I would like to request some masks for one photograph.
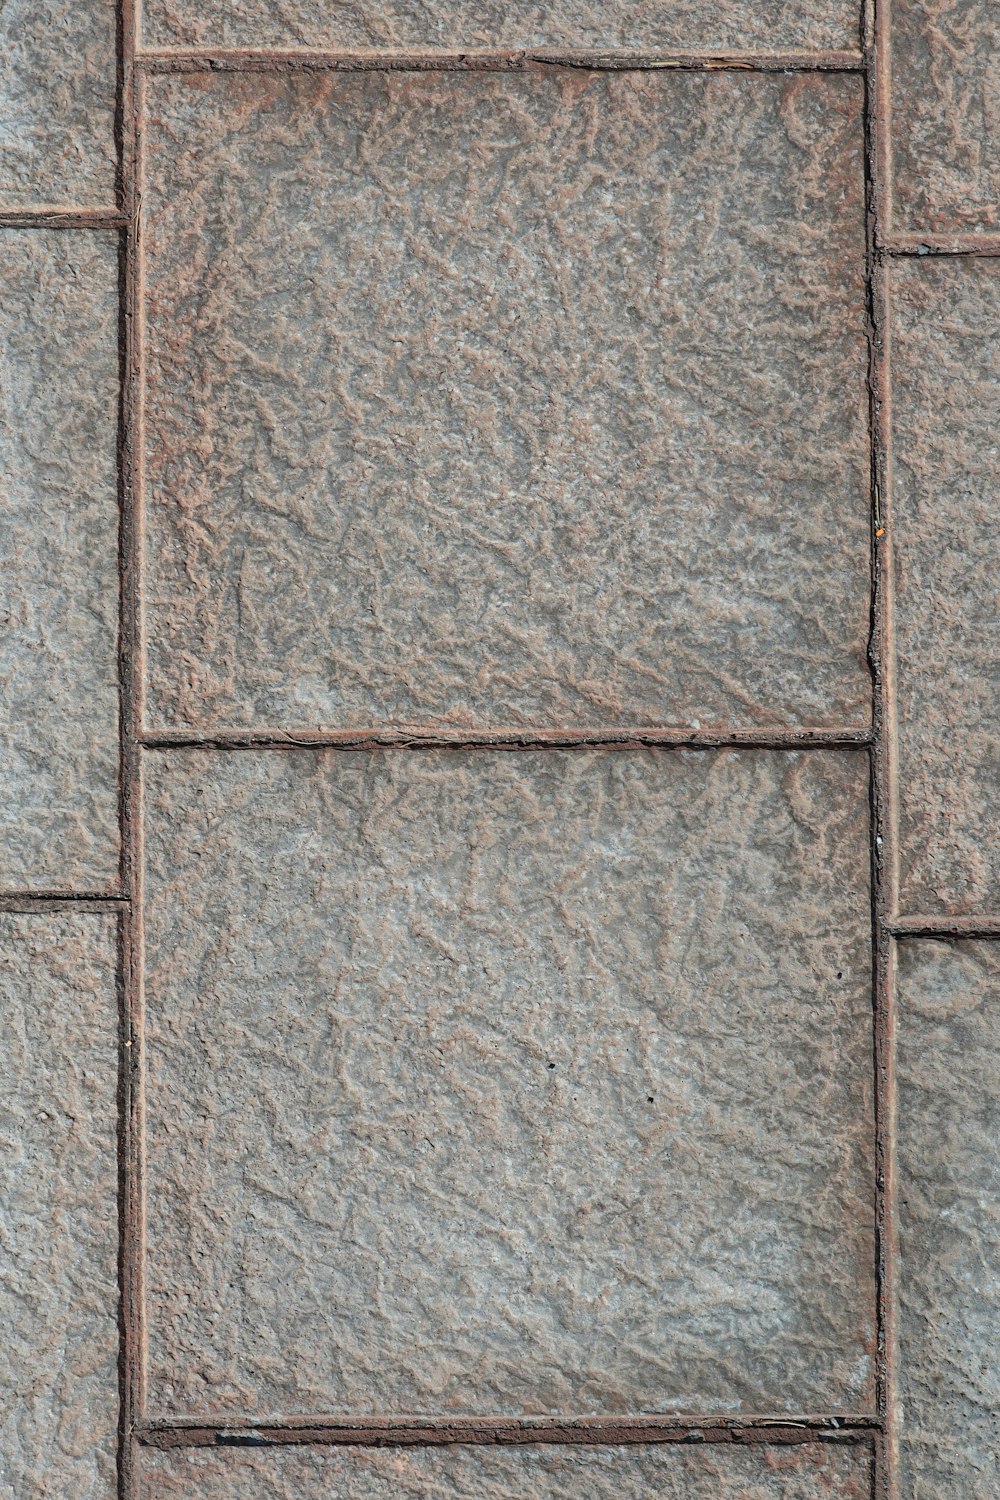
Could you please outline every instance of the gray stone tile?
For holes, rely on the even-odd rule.
[[[117,1213],[116,1099],[117,1073],[116,918],[92,913],[22,915],[0,914],[0,1264],[0,1390],[0,1494],[7,1500],[112,1500],[116,1494],[117,1352]]]
[[[0,889],[102,888],[116,882],[118,863],[117,792],[117,505],[115,457],[118,401],[117,310],[117,241],[111,233],[0,229],[0,460],[4,503],[0,511],[0,606],[4,626],[0,641],[0,831],[5,858]]]
[[[893,215],[896,228],[929,231],[963,231],[1000,228],[1000,78],[995,61],[1000,53],[1000,11],[986,0],[891,0]]]
[[[0,9],[0,207],[66,206],[71,205],[114,206],[116,158],[114,131],[116,75],[116,25],[114,0],[5,0]]]
[[[318,1500],[320,1496],[349,1500],[424,1500],[431,1494],[443,1500],[652,1500],[802,1500],[871,1500],[871,1457],[863,1448],[815,1446],[792,1449],[682,1448],[677,1446],[588,1448],[533,1447],[496,1449],[480,1447],[390,1451],[356,1448],[310,1451],[289,1449],[262,1454],[244,1450],[147,1452],[143,1459],[148,1500]]]
[[[899,1171],[902,1446],[905,1500],[994,1500],[1000,1483],[1000,1382],[995,1355],[1000,1319],[1000,1172],[996,1147],[1000,1126],[1000,947],[986,942],[906,942],[899,947]]]
[[[145,196],[147,233],[150,722],[168,725],[273,725],[862,724],[868,721],[868,460],[865,383],[860,82],[852,77],[528,70],[520,74],[164,76],[151,80]]]
[[[145,0],[144,37],[148,45],[308,46],[350,49],[439,49],[564,47],[750,51],[789,48],[857,48],[859,44],[859,9],[848,0],[765,0],[755,5],[748,0],[728,0],[714,6],[702,0],[585,0],[577,5],[565,0],[540,5],[530,0],[481,0],[359,0],[334,7],[319,0],[282,0],[278,6],[265,0]]]
[[[150,1400],[153,1411],[261,1415],[314,1411],[446,1413],[665,1410],[857,1410],[871,1402],[873,1208],[866,757],[850,753],[484,752],[363,753],[278,751],[151,753],[146,808]]]
[[[903,911],[958,914],[995,910],[1000,906],[1000,723],[996,691],[1000,667],[1000,594],[997,583],[996,436],[1000,411],[1000,261],[961,259],[896,264],[892,281],[894,489],[901,842],[901,902]]]

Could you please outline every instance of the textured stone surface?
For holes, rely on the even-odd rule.
[[[988,0],[891,0],[893,205],[896,228],[934,231],[956,231],[1000,228],[1000,72],[996,66],[1000,49],[1000,9]]]
[[[471,1447],[417,1451],[360,1449],[305,1451],[148,1452],[144,1457],[147,1500],[320,1500],[426,1500],[430,1494],[443,1500],[654,1500],[782,1500],[871,1500],[870,1459],[865,1449],[816,1446],[791,1450],[716,1448],[655,1447],[489,1449]]]
[[[899,956],[899,1153],[901,1397],[903,1408],[904,1500],[994,1500],[1000,1472],[1000,1384],[995,1355],[1000,1319],[1000,1173],[996,1146],[1000,1128],[1000,947],[987,942],[937,943],[901,944]]]
[[[145,0],[144,36],[148,45],[261,45],[345,48],[439,48],[452,51],[470,48],[576,47],[643,47],[700,51],[781,48],[858,48],[859,40],[858,10],[849,0],[766,0],[755,5],[748,0],[729,0],[714,6],[703,0],[559,0],[540,5],[531,0],[484,0],[358,0],[335,6],[315,0]]]
[[[117,1414],[117,1168],[116,1145],[117,1013],[115,974],[116,922],[109,914],[0,915],[0,1324],[0,1495],[9,1500],[113,1500],[116,1490],[114,1454]]]
[[[114,206],[116,159],[114,137],[116,32],[114,0],[0,0],[0,206],[87,205]]]
[[[865,387],[860,80],[849,75],[617,74],[531,69],[522,74],[191,76],[151,79],[147,185],[150,722],[173,724],[357,724],[864,723],[868,717],[868,464]]]
[[[117,413],[116,240],[110,233],[0,229],[0,651],[0,833],[3,855],[0,889],[101,887],[114,883],[117,870],[117,510],[115,455]]]
[[[849,753],[277,752],[151,754],[146,772],[150,1395],[153,1410],[261,1414],[302,1411],[856,1410],[870,1400],[872,1318],[871,1073],[866,758]]]
[[[901,902],[904,911],[966,913],[1000,908],[1000,711],[997,706],[997,681],[1000,674],[1000,591],[997,562],[997,431],[1000,424],[1000,261],[959,259],[896,264],[892,282],[894,482],[901,831]]]

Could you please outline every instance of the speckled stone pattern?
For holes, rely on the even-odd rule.
[[[872,1129],[866,757],[855,754],[427,751],[408,754],[268,750],[150,755],[146,815],[150,1408],[163,1413],[683,1411],[861,1410],[872,1399]]]
[[[524,1448],[458,1447],[418,1451],[360,1449],[301,1451],[148,1452],[143,1459],[147,1500],[365,1500],[507,1500],[703,1500],[871,1500],[870,1457],[865,1448],[818,1445],[795,1449],[669,1447],[564,1448],[539,1446]]]
[[[997,429],[1000,422],[1000,261],[959,259],[896,263],[892,277],[893,401],[896,608],[901,830],[901,901],[904,912],[977,913],[1000,910],[1000,723],[996,704],[1000,649],[1000,590],[997,566]]]
[[[521,73],[201,75],[150,79],[144,197],[147,251],[149,724],[168,726],[754,724],[865,725],[871,713],[867,662],[869,546],[860,79],[849,75],[617,73],[531,68]]]
[[[859,48],[859,15],[851,0],[761,0],[728,0],[714,5],[701,0],[557,0],[541,5],[532,0],[482,0],[355,0],[334,6],[319,0],[145,0],[144,35],[147,45],[305,46],[347,49],[439,49],[451,51],[479,48],[650,48],[705,51],[720,50]]]
[[[893,213],[896,228],[929,231],[1000,230],[1000,9],[988,0],[891,0],[891,30]]]
[[[1000,1122],[1000,946],[987,942],[923,942],[902,943],[899,955],[899,1153],[902,1449],[904,1466],[903,1500],[994,1500],[1000,1481],[1000,1384],[994,1353],[1000,1321],[1000,1292],[996,1272],[1000,1250],[1000,1176],[996,1147]]]
[[[115,146],[116,28],[114,0],[4,0],[0,5],[0,208],[80,205],[114,207],[116,152]]]
[[[117,1412],[117,1165],[116,1144],[117,1002],[115,982],[116,918],[109,913],[0,914],[0,1285],[0,1494],[7,1500],[112,1500],[116,1494],[115,1455]]]
[[[103,889],[116,884],[118,867],[117,515],[116,447],[118,402],[117,303],[117,240],[111,233],[0,229],[0,616],[0,842],[4,851],[0,890]]]

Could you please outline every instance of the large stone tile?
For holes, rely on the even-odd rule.
[[[1000,1174],[996,1147],[1000,1126],[1000,948],[987,942],[937,943],[902,943],[899,954],[899,1170],[902,1446],[905,1500],[994,1500],[1000,1486],[1000,1386],[995,1354],[1000,1322]]]
[[[357,0],[352,5],[331,6],[320,0],[284,0],[280,7],[263,0],[145,0],[144,37],[148,45],[308,46],[353,49],[415,48],[460,51],[472,48],[621,47],[703,51],[859,47],[859,11],[849,0],[761,0],[729,0],[713,6],[705,0],[558,0],[541,6],[530,0],[483,0]]]
[[[1000,902],[1000,713],[996,703],[1000,668],[1000,592],[998,584],[996,431],[1000,420],[1000,261],[961,259],[896,264],[892,281],[894,492],[901,833],[901,902],[904,911],[957,914],[996,909]]]
[[[116,9],[114,0],[5,0],[0,7],[0,207],[91,205],[113,207],[115,200]]]
[[[117,1215],[116,1093],[117,1077],[116,918],[103,913],[0,915],[0,1322],[4,1331],[0,1344],[0,1493],[8,1500],[112,1500],[116,1493],[115,1455],[117,1412]]]
[[[170,725],[512,725],[868,722],[869,543],[860,88],[857,77],[529,71],[519,74],[188,76],[151,79],[145,195],[148,262],[148,621],[151,723]]]
[[[1000,228],[1000,76],[996,64],[1000,49],[1000,10],[988,0],[891,0],[893,215],[896,228],[930,231],[960,231]]]
[[[289,1449],[264,1453],[241,1450],[146,1451],[143,1458],[147,1500],[317,1500],[321,1496],[347,1500],[425,1500],[430,1494],[443,1500],[653,1500],[793,1500],[871,1500],[871,1464],[868,1452],[860,1447],[809,1446],[794,1449],[673,1447],[556,1448],[552,1447],[505,1448],[473,1447],[391,1451],[356,1448],[308,1451]]]
[[[117,505],[115,457],[118,395],[116,238],[104,233],[0,229],[0,470],[4,503],[0,508],[2,632],[0,639],[0,832],[4,855],[0,889],[108,887],[117,879]]]
[[[149,1181],[148,1275],[151,1409],[162,1412],[508,1412],[668,1410],[857,1410],[871,1401],[873,1210],[866,757],[848,753],[438,752],[377,754],[281,751],[150,754],[146,822]]]

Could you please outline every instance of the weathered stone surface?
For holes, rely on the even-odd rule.
[[[115,1456],[117,1409],[117,1234],[116,1081],[117,1077],[116,920],[109,914],[0,915],[0,1292],[0,1390],[0,1494],[7,1500],[112,1500],[116,1493]]]
[[[931,231],[960,231],[1000,228],[1000,74],[995,63],[1000,52],[1000,9],[984,0],[891,0],[893,207],[895,227]]]
[[[0,206],[87,205],[114,206],[116,158],[114,132],[116,73],[116,29],[114,0],[4,0],[0,7]]]
[[[892,282],[894,482],[901,831],[901,902],[903,910],[962,914],[1000,907],[1000,718],[996,693],[1000,662],[1000,594],[998,590],[996,433],[1000,422],[1000,261],[963,259],[896,264]]]
[[[815,1446],[790,1450],[755,1448],[610,1447],[605,1449],[544,1447],[495,1449],[484,1447],[385,1451],[357,1448],[327,1450],[147,1452],[143,1458],[148,1500],[316,1500],[321,1496],[347,1500],[424,1500],[431,1494],[443,1500],[652,1500],[801,1500],[870,1500],[870,1456],[863,1448]]]
[[[112,233],[0,229],[0,467],[3,501],[0,511],[0,703],[0,840],[4,849],[0,889],[104,887],[115,882],[118,864],[117,795],[117,509],[115,455],[117,414],[117,244]]]
[[[902,1444],[905,1500],[994,1500],[1000,1473],[1000,1384],[995,1355],[1000,1319],[1000,1170],[997,1153],[1000,1122],[1000,948],[987,942],[937,943],[902,943],[899,953],[899,1169]]]
[[[729,0],[713,6],[705,0],[638,0],[556,0],[541,7],[530,0],[483,0],[483,4],[462,0],[354,0],[353,4],[333,6],[317,0],[145,0],[144,33],[147,44],[170,46],[193,44],[307,46],[353,49],[417,48],[442,49],[553,47],[641,47],[701,51],[782,48],[858,48],[859,40],[858,10],[847,0],[767,0],[755,5],[748,0]]]
[[[867,722],[868,537],[860,87],[857,77],[528,71],[522,74],[187,76],[151,79],[147,175],[150,722],[178,725]]]
[[[866,758],[833,753],[503,752],[351,753],[280,751],[150,754],[146,818],[150,1402],[156,1412],[277,1414],[304,1411],[856,1410],[870,1401],[872,1316],[871,1040]]]

